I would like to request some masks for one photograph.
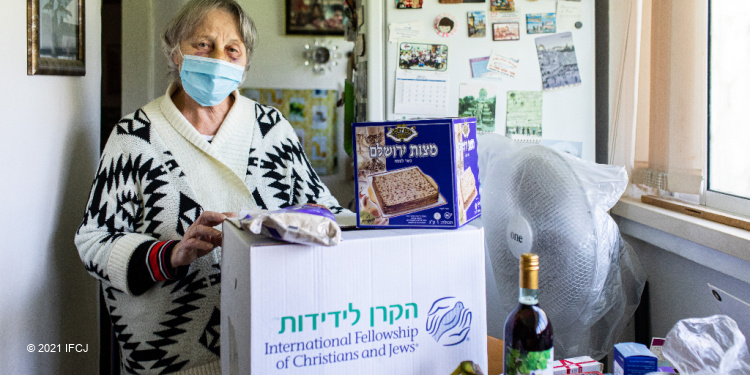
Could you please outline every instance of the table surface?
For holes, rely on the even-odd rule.
[[[503,373],[503,361],[504,345],[503,340],[498,339],[492,336],[487,335],[488,361],[488,367],[486,375],[497,375]]]

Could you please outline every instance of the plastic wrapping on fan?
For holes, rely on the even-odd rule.
[[[479,172],[486,245],[499,293],[504,316],[516,306],[518,290],[518,252],[511,243],[510,228],[525,221],[532,232],[531,251],[540,256],[540,306],[547,312],[554,329],[556,359],[587,355],[599,360],[608,354],[638,305],[646,277],[631,246],[621,238],[618,227],[608,212],[625,190],[629,178],[623,167],[597,164],[538,145],[518,145],[502,135],[486,133],[478,136]]]
[[[726,315],[716,315],[711,317],[687,319],[677,322],[667,335],[663,349],[663,354],[681,374],[694,375],[745,375],[750,374],[750,356],[745,338],[739,329],[735,321]]]

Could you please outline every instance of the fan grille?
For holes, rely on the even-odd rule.
[[[518,258],[510,249],[506,228],[510,219],[520,214],[531,225],[533,236],[532,251],[540,256],[539,286],[540,290],[540,304],[548,314],[555,328],[562,328],[577,320],[586,307],[596,276],[597,267],[595,227],[586,197],[573,171],[559,154],[542,146],[531,146],[523,149],[513,155],[508,163],[499,163],[510,167],[507,171],[497,170],[490,165],[486,180],[483,184],[483,222],[494,230],[488,229],[487,244],[503,307],[509,313],[517,303],[518,277]]]

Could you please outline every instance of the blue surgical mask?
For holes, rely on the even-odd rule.
[[[192,55],[184,55],[180,75],[182,81],[182,85],[187,94],[202,106],[214,106],[220,103],[230,95],[239,85],[242,80],[244,72],[244,67],[233,63],[217,59]]]

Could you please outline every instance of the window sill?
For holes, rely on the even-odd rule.
[[[656,246],[733,277],[750,283],[750,232],[744,230],[686,215],[643,203],[635,199],[624,197],[612,208],[611,213],[618,224],[622,233],[652,244]]]

